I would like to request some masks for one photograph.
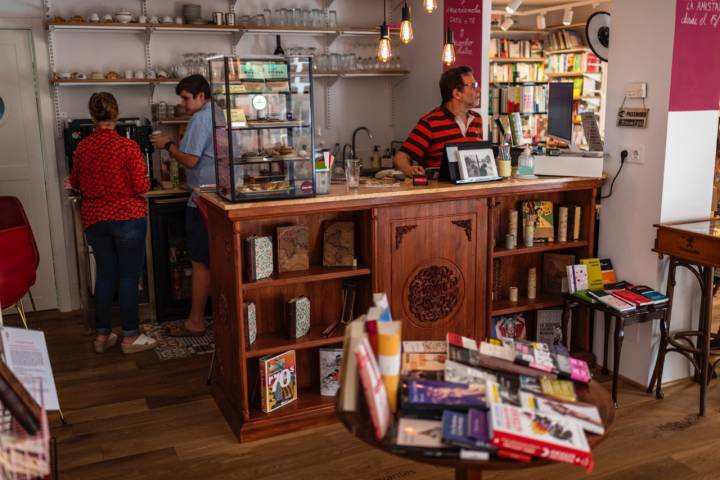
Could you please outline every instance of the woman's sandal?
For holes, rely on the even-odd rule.
[[[94,342],[94,349],[96,353],[103,353],[113,346],[117,343],[118,337],[116,334],[111,332],[105,340],[100,340],[96,338]]]
[[[140,334],[131,344],[121,343],[121,348],[124,354],[131,354],[154,349],[157,344],[156,340],[144,334]]]

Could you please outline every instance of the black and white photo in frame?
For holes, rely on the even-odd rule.
[[[481,148],[483,149],[461,150],[457,150],[460,175],[463,180],[473,179],[496,178],[498,175],[492,148]]]

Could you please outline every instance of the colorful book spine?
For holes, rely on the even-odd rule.
[[[580,263],[586,266],[587,268],[588,288],[592,290],[598,289],[602,289],[604,285],[602,277],[600,258],[586,258],[580,260]]]
[[[397,321],[383,321],[378,323],[378,362],[381,374],[387,393],[391,412],[396,414],[401,362],[401,322]]]
[[[376,437],[379,440],[385,437],[391,423],[391,415],[387,392],[383,383],[378,365],[368,340],[365,335],[355,349],[355,354],[357,362],[357,366],[370,414]]]
[[[588,290],[588,294],[592,297],[604,304],[620,312],[623,312],[635,310],[635,306],[619,298],[614,296],[609,293],[602,290]]]

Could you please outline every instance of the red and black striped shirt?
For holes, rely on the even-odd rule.
[[[442,161],[444,145],[449,142],[483,141],[483,128],[482,119],[479,114],[471,110],[467,113],[473,117],[467,129],[466,135],[463,135],[454,115],[443,105],[441,105],[420,119],[417,124],[399,150],[410,156],[412,160],[419,162],[424,167],[440,167]]]

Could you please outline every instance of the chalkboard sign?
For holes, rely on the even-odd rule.
[[[445,66],[445,69],[463,65],[469,66],[473,69],[475,78],[479,80],[481,76],[482,54],[482,1],[457,0],[444,0],[444,25],[453,30],[456,59],[455,65]]]

